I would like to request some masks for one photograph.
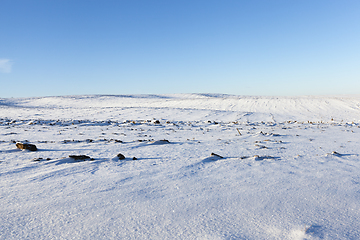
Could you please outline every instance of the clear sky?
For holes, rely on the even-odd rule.
[[[158,0],[0,0],[0,97],[22,97],[90,94],[110,94],[219,93],[245,95],[289,95],[360,94],[360,0],[354,0]]]

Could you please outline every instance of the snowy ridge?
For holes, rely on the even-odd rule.
[[[0,239],[359,239],[360,233],[360,137],[360,96],[255,97],[209,94],[173,94],[169,95],[125,95],[111,96],[103,95],[0,99],[0,197],[1,201],[0,220]],[[19,150],[15,147],[16,142],[36,144],[38,151]],[[120,152],[124,155],[124,160],[117,157]],[[78,159],[70,156],[88,156]]]
[[[31,116],[32,112],[27,115],[21,111],[32,111],[42,117],[46,114],[35,112],[45,108],[49,115],[60,119],[66,116],[72,115],[74,119],[84,119],[89,110],[93,116],[95,108],[101,108],[101,115],[105,115],[104,119],[114,117],[108,115],[116,109],[129,109],[138,112],[134,119],[144,119],[151,112],[156,111],[159,115],[163,114],[162,110],[168,112],[169,109],[173,110],[174,118],[168,120],[196,120],[196,114],[203,113],[199,118],[209,115],[217,116],[217,120],[228,121],[267,121],[270,119],[281,122],[290,120],[305,121],[330,121],[331,119],[339,121],[360,121],[360,96],[313,96],[291,97],[257,97],[211,94],[175,94],[171,95],[99,95],[33,98],[19,99],[0,99],[0,106],[6,111],[7,117],[16,118],[20,116]],[[64,114],[56,115],[58,109],[61,109]],[[225,116],[217,114],[217,112],[225,113]],[[187,119],[183,119],[185,110]]]

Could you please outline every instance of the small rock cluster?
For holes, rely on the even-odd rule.
[[[127,158],[122,154],[120,153],[118,154],[117,154],[116,158],[120,159],[118,160],[123,160]],[[137,158],[135,157],[133,157],[132,160],[137,160]]]
[[[16,147],[23,150],[36,151],[38,150],[36,146],[32,144],[17,142]],[[75,162],[84,161],[91,161],[96,160],[86,155],[69,155],[69,158],[73,159]],[[255,155],[252,157],[256,160],[273,159],[275,158],[271,156],[263,156]],[[119,160],[125,160],[126,158],[122,153],[118,153],[114,159],[113,157],[114,160],[118,159]],[[153,143],[159,143],[163,144],[166,143],[170,143],[168,140],[164,139],[165,140],[160,140]],[[211,153],[210,155],[211,157],[224,158],[224,157],[215,153]],[[51,160],[50,158],[42,159],[44,158],[36,158],[32,160],[35,161]],[[339,156],[342,155],[338,153],[334,151],[330,154]],[[240,157],[240,159],[251,158],[247,156],[242,156],[244,157]],[[132,160],[137,160],[137,158],[133,156]]]

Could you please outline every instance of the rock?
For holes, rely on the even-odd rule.
[[[223,157],[217,154],[213,153],[211,153],[211,156],[215,156],[220,158],[224,158]]]
[[[75,160],[85,160],[83,161],[87,160],[91,160],[92,159],[88,156],[84,155],[69,155],[69,158],[71,158]]]
[[[267,147],[263,145],[255,144],[255,146],[261,149],[266,149]]]
[[[38,150],[36,146],[32,144],[24,143],[22,143],[18,142],[17,144],[16,142],[16,147],[20,149],[32,151],[36,151]]]
[[[340,156],[341,154],[335,151],[333,151],[332,150],[331,155],[335,155]]]
[[[125,159],[125,156],[123,154],[119,153],[118,155],[117,153],[117,157],[121,160]]]
[[[151,144],[156,145],[167,144],[171,143],[167,140],[165,139],[162,140],[152,141]]]
[[[52,159],[48,158],[44,159],[40,157],[41,158],[35,158],[31,160],[34,161],[46,161],[44,160],[48,161]]]
[[[255,161],[259,161],[267,159],[276,159],[276,157],[270,156],[264,156],[254,155],[253,157]]]

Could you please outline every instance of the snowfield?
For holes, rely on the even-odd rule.
[[[0,98],[0,239],[255,239],[360,239],[360,96],[255,97],[212,94],[175,94],[171,95],[99,95],[31,98]],[[38,151],[19,150],[14,145],[18,142],[36,144]],[[69,155],[85,155],[91,158],[74,159]],[[118,159],[119,152],[124,155],[126,159]]]

